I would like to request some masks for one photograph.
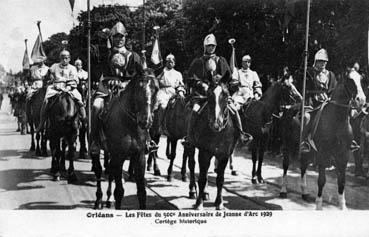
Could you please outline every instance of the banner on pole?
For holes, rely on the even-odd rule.
[[[29,70],[30,68],[30,62],[28,54],[27,44],[27,40],[25,40],[25,50],[22,64],[23,68],[23,70]]]
[[[69,0],[69,1],[71,8],[71,9],[73,13],[74,7],[75,0]]]
[[[158,38],[156,38],[154,42],[154,46],[153,47],[151,56],[151,60],[154,65],[157,65],[162,62],[162,59],[160,51],[159,46]]]
[[[46,55],[43,48],[42,43],[42,39],[40,34],[39,34],[36,40],[31,53],[31,60],[34,62],[36,62],[40,60],[41,59],[46,59]]]

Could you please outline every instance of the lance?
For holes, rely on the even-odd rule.
[[[91,57],[90,53],[91,43],[91,25],[90,6],[90,0],[87,0],[87,28],[88,32],[87,36],[87,55],[88,75],[88,142],[89,146],[88,147],[89,153],[90,155],[91,139],[91,93]]]
[[[304,117],[305,109],[304,104],[305,106],[306,88],[306,76],[307,72],[308,54],[308,48],[309,30],[310,10],[310,0],[307,0],[307,7],[306,26],[305,41],[304,60],[304,66],[303,85],[303,97],[301,105],[301,120],[300,131],[299,144],[301,144],[302,140],[303,131],[304,123]],[[298,155],[300,161],[301,158],[301,146],[299,146],[299,151]]]

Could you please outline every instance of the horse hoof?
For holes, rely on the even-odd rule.
[[[154,176],[161,176],[161,174],[160,170],[155,170],[154,172]]]
[[[196,199],[197,197],[197,196],[196,192],[189,192],[189,199]]]
[[[101,201],[95,201],[94,209],[96,210],[100,210],[103,209],[103,206]]]
[[[281,192],[279,196],[281,197],[279,198],[287,198],[287,193],[285,192]]]
[[[68,183],[71,183],[72,184],[77,182],[78,180],[78,179],[75,173],[72,173],[68,175]]]
[[[197,210],[202,211],[204,209],[203,204],[204,203],[197,203],[194,205],[194,209]]]
[[[106,207],[109,208],[111,208],[111,202],[109,201],[106,202]]]
[[[303,199],[305,202],[309,201],[309,194],[301,194],[302,201]]]
[[[224,210],[225,209],[223,203],[219,203],[221,204],[216,205],[216,210]]]
[[[252,184],[256,184],[257,182],[255,178],[252,178],[251,180]]]
[[[149,166],[147,166],[147,171],[151,171],[151,167]]]
[[[264,184],[265,182],[263,178],[261,177],[260,176],[257,180],[259,184]]]
[[[238,176],[238,172],[234,170],[232,170],[231,173],[231,175],[236,176]]]
[[[55,176],[54,174],[53,181],[60,181],[60,174],[56,174]]]
[[[170,175],[167,176],[167,181],[170,182],[172,182],[172,176]]]
[[[182,180],[183,182],[187,182],[187,178],[188,180],[187,175],[182,175]]]
[[[210,200],[210,198],[209,193],[204,193],[203,196],[203,200],[206,201]]]
[[[38,149],[37,148],[35,153],[37,156],[41,156],[41,151]]]

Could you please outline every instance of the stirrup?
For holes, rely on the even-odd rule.
[[[354,152],[360,149],[360,147],[356,142],[355,140],[352,140],[352,142],[350,146],[350,150],[353,152]]]
[[[252,141],[253,140],[253,136],[251,134],[241,131],[240,132],[240,141],[243,143],[248,143]]]

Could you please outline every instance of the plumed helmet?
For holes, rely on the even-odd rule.
[[[111,35],[113,36],[117,34],[122,34],[120,35],[126,36],[127,34],[127,32],[125,26],[122,24],[124,23],[118,22],[112,27],[111,31]]]
[[[126,59],[125,58],[122,54],[118,53],[117,53],[113,55],[111,59],[111,63],[114,69],[115,68],[124,67],[126,63]]]
[[[214,35],[215,34],[210,34],[206,36],[204,40],[204,47],[208,45],[214,45],[216,46],[217,44],[216,39]]]
[[[172,54],[168,54],[166,57],[166,61],[170,61],[168,60],[172,61],[175,61],[175,56]]]
[[[74,65],[82,65],[82,61],[80,59],[76,59],[78,60],[75,60]]]
[[[251,61],[251,56],[250,55],[246,55],[242,57],[242,61]]]
[[[326,50],[324,49],[320,49],[315,55],[314,59],[315,61],[320,60],[325,61],[329,61],[328,59],[328,55]]]
[[[60,53],[59,55],[60,57],[65,56],[70,56],[70,52],[67,50],[63,49]]]

